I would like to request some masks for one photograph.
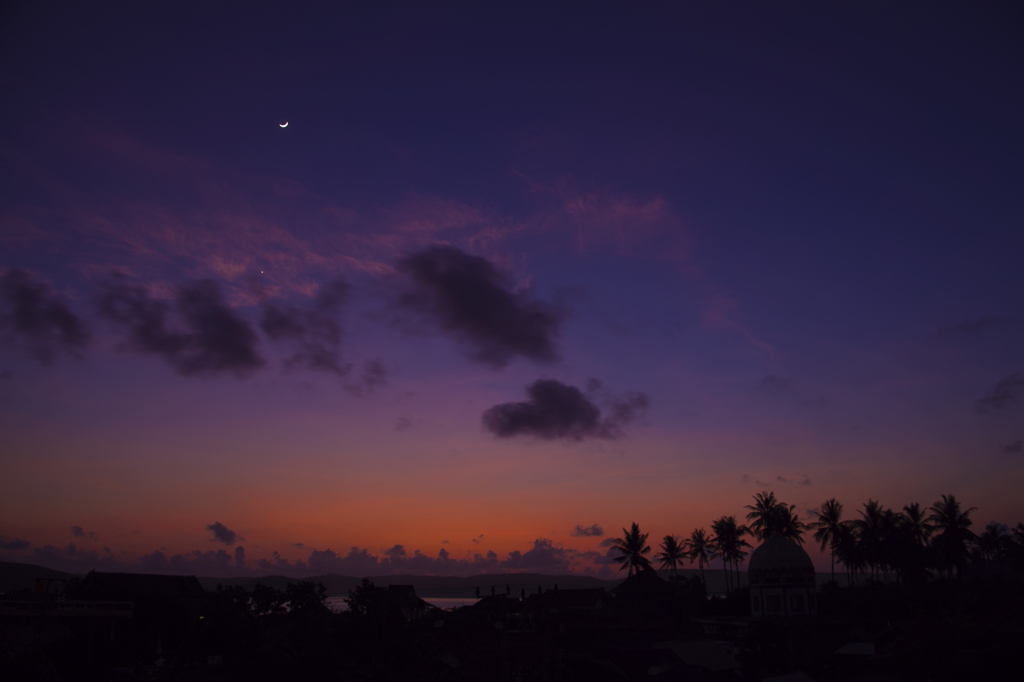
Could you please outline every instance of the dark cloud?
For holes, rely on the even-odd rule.
[[[171,306],[165,302],[151,299],[143,287],[129,285],[123,276],[114,276],[103,284],[97,303],[98,314],[127,333],[126,348],[137,352],[160,356],[181,375],[190,376],[212,375],[230,371],[242,377],[266,364],[257,351],[258,338],[249,323],[239,316],[223,301],[217,284],[211,280],[203,280],[179,287],[176,293],[174,309],[183,329],[173,327]]]
[[[526,552],[513,551],[503,560],[493,551],[478,552],[456,559],[443,547],[433,557],[418,550],[409,553],[405,547],[397,544],[376,555],[364,548],[351,547],[347,554],[338,554],[329,549],[310,549],[309,559],[289,561],[276,552],[265,558],[249,563],[245,547],[235,546],[233,553],[225,550],[197,550],[168,556],[166,548],[132,559],[127,557],[117,558],[108,547],[98,551],[80,549],[73,543],[64,548],[49,545],[33,549],[31,560],[43,566],[76,573],[98,570],[118,572],[146,572],[223,577],[264,575],[268,572],[298,577],[327,574],[354,576],[371,576],[405,574],[428,575],[470,576],[487,573],[498,574],[528,571],[555,574],[567,573],[574,563],[592,560],[601,566],[607,558],[599,552],[584,552],[555,545],[550,540],[538,538]],[[2,549],[29,549],[28,542],[4,538]]]
[[[1008,444],[1003,448],[1003,452],[1010,454],[1018,454],[1024,452],[1024,440],[1018,440]]]
[[[341,279],[322,284],[309,309],[292,306],[279,307],[271,303],[264,304],[260,327],[269,338],[275,341],[290,342],[296,347],[295,352],[284,361],[287,368],[299,367],[319,371],[326,371],[345,377],[351,369],[350,365],[342,364],[340,352],[342,339],[342,329],[337,319],[342,305],[347,298],[348,286]]]
[[[70,572],[86,572],[90,570],[125,571],[125,565],[117,561],[109,548],[104,547],[102,551],[80,549],[72,542],[64,549],[50,545],[46,545],[33,549],[32,562],[47,567]]]
[[[807,486],[811,485],[811,479],[807,475],[797,478],[787,478],[777,474],[776,479],[777,483],[803,486]],[[764,485],[768,484],[761,484]]]
[[[577,524],[571,533],[571,535],[575,537],[599,537],[604,535],[604,530],[600,525],[595,523],[588,527],[584,527]]]
[[[384,555],[390,558],[395,558],[402,557],[406,556],[406,552],[403,545],[399,544],[395,544],[394,546],[388,549],[383,552]]]
[[[347,556],[340,556],[330,549],[322,550],[312,550],[308,562],[309,568],[315,573],[332,573],[356,576],[376,575],[380,573],[379,568],[379,558],[369,554],[368,550],[352,547]]]
[[[1019,371],[1014,373],[997,383],[990,393],[978,400],[977,409],[982,412],[1007,408],[1016,403],[1024,393],[1024,373]]]
[[[312,550],[308,563],[308,570],[314,574],[330,573],[354,576],[364,576],[398,574],[418,574],[470,576],[488,572],[502,572],[504,564],[492,550],[484,554],[476,553],[466,559],[453,559],[448,551],[442,547],[433,557],[416,550],[410,555],[402,545],[396,545],[382,553],[383,557],[374,556],[367,550],[352,546],[347,555],[340,555],[328,549],[322,551]],[[520,563],[525,555],[515,552]]]
[[[599,546],[604,547],[610,547],[616,544],[616,538],[609,537],[602,540],[599,544]]]
[[[291,543],[291,546],[302,549],[303,547],[304,549],[304,543],[298,542],[294,543]]]
[[[292,562],[282,557],[278,552],[273,551],[270,560],[264,558],[259,560],[256,565],[259,570],[264,571],[272,571],[279,574],[294,575],[306,575],[308,572],[308,566],[301,560],[296,560]]]
[[[9,539],[3,536],[0,536],[0,549],[9,550],[25,550],[30,548],[31,544],[29,541],[18,538]]]
[[[47,284],[36,280],[31,273],[18,269],[8,269],[0,278],[0,337],[8,344],[26,346],[40,364],[50,367],[61,351],[79,359],[91,340],[91,334],[88,328],[76,315],[72,313],[61,298],[53,294]]]
[[[777,484],[803,486],[810,486],[812,482],[808,475],[791,478],[780,475],[776,475],[773,481],[767,482],[746,474],[741,475],[741,482],[745,484],[752,481],[759,487],[770,488]]]
[[[386,384],[386,371],[382,362],[378,359],[372,359],[364,362],[364,371],[362,377],[363,384],[367,391],[371,392],[375,389]]]
[[[549,540],[541,538],[534,540],[534,547],[522,554],[517,550],[510,552],[506,560],[499,564],[501,568],[513,571],[524,571],[554,574],[563,574],[569,572],[571,559],[576,557],[574,551],[556,546]]]
[[[81,538],[85,537],[93,541],[99,541],[99,536],[95,532],[91,531],[86,532],[82,527],[74,524],[71,528],[71,534],[75,537]]]
[[[484,538],[484,534],[480,533],[476,538],[471,538],[471,542],[475,544],[479,544],[483,539]]]
[[[644,393],[630,393],[612,400],[608,417],[602,417],[600,408],[578,389],[555,380],[540,379],[526,388],[528,401],[499,404],[486,410],[482,417],[485,428],[499,437],[506,438],[523,435],[549,440],[559,439],[580,440],[586,438],[615,438],[622,435],[621,428],[649,407],[649,399]]]
[[[622,556],[621,551],[613,547],[611,543],[603,542],[600,545],[607,548],[604,554],[596,552],[587,552],[585,558],[598,565],[614,565],[618,563],[616,559]]]
[[[397,264],[398,270],[410,278],[415,289],[401,297],[400,305],[430,315],[442,329],[473,349],[469,357],[495,367],[504,367],[517,355],[538,362],[552,362],[558,359],[556,341],[564,314],[554,307],[532,298],[528,292],[513,292],[506,278],[486,259],[470,255],[450,246],[433,246],[403,257]]]
[[[792,381],[790,378],[777,376],[772,374],[763,377],[758,384],[759,390],[774,391],[784,391],[790,389],[792,385]]]
[[[947,327],[940,328],[936,333],[937,337],[942,338],[972,335],[973,336],[992,331],[997,331],[1006,327],[1009,321],[1005,318],[999,318],[988,316],[984,316],[974,319],[965,321],[958,324]]]
[[[642,392],[628,392],[610,399],[608,410],[610,423],[619,426],[630,423],[646,412],[650,405],[650,398]]]
[[[394,427],[395,431],[401,432],[407,430],[413,426],[413,423],[411,419],[407,417],[397,417]]]
[[[382,362],[378,359],[373,359],[365,362],[363,372],[359,383],[346,385],[346,387],[353,395],[360,396],[365,393],[372,394],[374,390],[382,386],[386,385],[386,371]]]
[[[169,558],[161,551],[156,551],[149,555],[141,557],[138,561],[138,568],[145,572],[226,577],[248,572],[245,566],[244,548],[240,555],[237,548],[234,556],[223,549],[202,551],[194,549],[191,553],[173,555]],[[238,566],[241,559],[241,568]]]
[[[231,545],[238,541],[245,541],[242,537],[219,522],[215,522],[205,528],[213,533],[213,537],[210,541],[216,541],[221,542],[227,545]]]
[[[239,546],[235,548],[234,558],[235,568],[243,572],[246,568],[246,563],[245,550],[243,546]]]

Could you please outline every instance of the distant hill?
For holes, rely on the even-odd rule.
[[[478,586],[482,596],[489,595],[492,585],[499,594],[507,585],[517,594],[524,589],[529,593],[536,592],[538,585],[548,589],[557,584],[560,589],[613,588],[625,578],[625,573],[616,572],[614,579],[605,580],[590,576],[575,575],[509,574],[485,574],[468,577],[403,575],[374,576],[369,579],[376,585],[411,584],[422,597],[474,597]],[[0,594],[11,589],[33,588],[38,577],[68,579],[72,574],[31,564],[0,562]],[[239,585],[250,591],[257,583],[283,590],[291,583],[300,582],[300,578],[278,575],[256,577],[240,577],[220,578],[199,576],[198,580],[205,590],[214,591],[218,585]],[[328,574],[304,578],[311,581],[323,583],[331,596],[343,596],[358,586],[363,578]],[[710,594],[724,594],[726,586],[724,572],[719,568],[705,570],[705,577]],[[823,585],[831,579],[831,573],[817,573],[817,585]],[[679,570],[680,576],[692,577],[700,574],[696,569]],[[746,571],[741,571],[741,584],[748,585]],[[837,580],[845,586],[845,574],[836,573]],[[669,571],[658,571],[662,577],[669,578]]]
[[[73,574],[55,570],[32,564],[26,564],[10,562],[0,562],[0,595],[10,590],[34,589],[36,578],[62,579],[66,580],[72,578]]]
[[[529,593],[535,592],[539,585],[549,590],[557,584],[560,589],[602,588],[608,589],[618,584],[621,580],[608,581],[588,576],[570,575],[555,576],[536,574],[487,574],[468,577],[403,575],[374,576],[369,578],[376,586],[385,586],[393,584],[412,584],[419,595],[441,597],[474,597],[478,587],[482,596],[489,594],[493,585],[496,592],[504,592],[507,586],[517,593],[524,589]],[[245,577],[223,578],[199,577],[200,583],[208,590],[215,590],[217,585],[237,585],[249,590],[258,583],[282,590],[299,579],[282,576],[267,576],[256,578]],[[323,583],[330,595],[345,595],[361,583],[362,578],[332,574],[305,578],[310,581]]]

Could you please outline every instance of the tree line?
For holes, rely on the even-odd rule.
[[[667,534],[654,558],[677,579],[678,568],[686,561],[699,567],[703,582],[705,566],[715,559],[723,561],[728,589],[739,584],[739,569],[751,546],[744,538],[748,536],[762,542],[777,533],[803,545],[805,533],[811,532],[822,551],[830,550],[833,583],[837,561],[846,568],[848,585],[863,577],[886,580],[893,574],[897,582],[925,582],[931,576],[960,577],[966,565],[974,561],[990,567],[1005,559],[1012,559],[1019,566],[1024,560],[1024,522],[1011,529],[1001,524],[991,522],[979,536],[971,530],[974,507],[964,508],[954,495],[944,495],[930,507],[924,508],[917,502],[906,505],[900,512],[886,508],[871,498],[858,510],[859,518],[844,519],[844,505],[832,497],[816,511],[816,520],[807,524],[800,520],[795,507],[778,500],[773,492],[764,491],[755,495],[753,504],[745,506],[747,526],[739,524],[734,516],[723,516],[711,523],[711,534],[703,528],[694,529],[687,539]],[[637,571],[653,569],[646,533],[634,522],[629,530],[623,528],[624,538],[616,539],[613,547],[621,555],[614,558],[631,577]]]

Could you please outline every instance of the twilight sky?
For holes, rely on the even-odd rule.
[[[13,3],[0,13],[0,558],[76,570],[98,567],[207,574],[564,571],[609,573],[604,541],[635,520],[654,542],[742,512],[754,493],[768,489],[804,514],[836,496],[851,514],[871,497],[897,509],[953,492],[975,511],[975,523],[1024,521],[1024,169],[1024,12],[1019,4],[852,4],[675,3],[541,4],[355,3],[329,10],[272,3]]]

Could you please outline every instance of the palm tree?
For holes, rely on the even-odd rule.
[[[852,585],[856,575],[864,567],[863,552],[859,540],[857,530],[850,522],[840,525],[836,542],[836,555],[847,569],[848,586]]]
[[[712,529],[715,534],[713,540],[717,556],[721,557],[726,568],[727,588],[729,587],[729,580],[728,565],[732,562],[736,568],[737,588],[739,584],[739,573],[738,564],[746,554],[742,547],[750,547],[749,543],[743,540],[742,535],[747,532],[746,526],[738,526],[734,516],[723,516],[712,523]]]
[[[640,533],[638,524],[634,522],[629,531],[623,528],[624,539],[616,539],[613,547],[623,554],[614,560],[623,564],[619,570],[628,568],[628,575],[632,576],[633,572],[651,568],[651,561],[643,555],[650,553],[651,549],[647,544],[648,533]]]
[[[674,579],[678,577],[677,568],[686,555],[685,547],[679,543],[674,535],[666,535],[661,546],[662,552],[654,556],[660,561],[663,568],[671,568]]]
[[[824,551],[826,544],[830,547],[832,566],[832,581],[835,582],[835,551],[838,540],[839,529],[842,524],[843,505],[833,497],[824,503],[818,513],[818,520],[809,526],[817,529],[813,537],[820,543],[821,550]]]
[[[802,533],[806,527],[798,518],[795,505],[788,505],[777,500],[772,492],[764,491],[754,496],[755,504],[745,506],[751,512],[747,514],[747,520],[751,521],[750,530],[753,536],[763,541],[775,534],[780,534],[799,543],[803,543]]]
[[[748,552],[742,548],[751,548],[751,544],[742,539],[744,535],[751,535],[749,528],[744,525],[736,527],[736,540],[732,549],[729,553],[730,558],[734,566],[737,588],[742,588],[741,576],[739,568],[739,564],[744,562]]]
[[[945,566],[949,572],[955,566],[958,579],[961,575],[961,568],[969,555],[968,546],[975,536],[970,529],[972,522],[968,515],[977,508],[962,509],[959,501],[952,495],[942,495],[942,499],[929,508],[933,512],[927,519],[939,532],[933,541],[941,565]]]
[[[1024,522],[1018,522],[1017,526],[1012,529],[1011,532],[1015,540],[1019,544],[1024,545]]]
[[[863,518],[852,521],[852,525],[857,531],[857,535],[864,559],[872,571],[872,578],[877,579],[878,570],[882,563],[882,542],[884,534],[885,518],[885,512],[878,501],[869,499],[864,505],[864,509],[859,512]]]
[[[763,491],[754,496],[755,503],[751,505],[745,505],[746,509],[750,510],[746,518],[750,522],[749,527],[753,537],[763,541],[772,533],[766,532],[772,529],[773,520],[776,516],[779,503],[773,492]]]
[[[714,546],[711,539],[703,528],[693,530],[687,544],[688,551],[687,555],[691,563],[697,560],[701,573],[702,584],[704,581],[704,574],[703,567],[705,563],[709,563],[714,550]]]
[[[924,512],[919,503],[915,502],[904,507],[903,510],[904,521],[912,538],[917,545],[922,547],[926,545],[934,527],[927,522],[924,516]]]
[[[978,536],[977,541],[978,550],[982,558],[990,562],[998,560],[1003,557],[1007,544],[1007,540],[1011,537],[1001,524],[993,521],[988,524],[984,532]]]

